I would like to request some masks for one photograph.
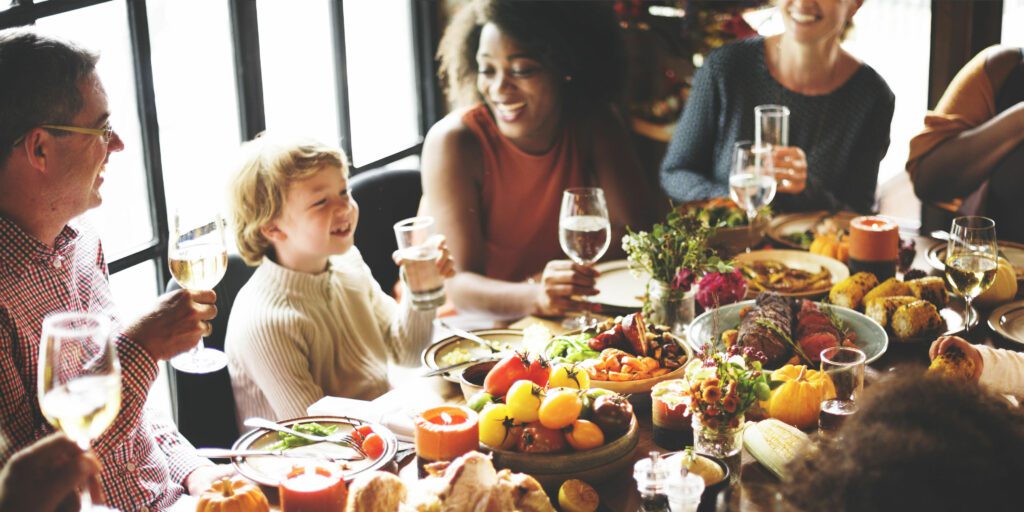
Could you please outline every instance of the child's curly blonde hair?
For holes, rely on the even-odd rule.
[[[239,253],[248,265],[257,266],[273,248],[270,242],[261,232],[261,228],[280,215],[284,202],[284,196],[290,184],[310,177],[326,166],[338,167],[348,177],[347,158],[342,150],[309,138],[264,133],[242,145],[240,162],[231,186],[232,214]]]

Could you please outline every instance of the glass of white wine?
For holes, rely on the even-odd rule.
[[[610,224],[606,202],[602,189],[594,187],[569,188],[564,191],[559,220],[559,239],[562,250],[571,260],[580,265],[592,265],[604,255],[610,244]],[[566,320],[565,327],[586,328],[596,321],[585,307],[580,317]]]
[[[996,234],[995,221],[987,217],[973,216],[965,216],[953,219],[945,257],[945,276],[954,293],[962,297],[966,304],[966,323],[965,332],[969,332],[974,312],[971,304],[973,300],[992,285],[998,268],[998,246]]]
[[[189,290],[211,290],[218,284],[225,274],[227,265],[227,253],[224,238],[224,228],[221,216],[216,214],[205,217],[191,216],[180,210],[175,212],[173,219],[173,228],[169,243],[169,266],[171,273],[182,288]],[[196,346],[190,350],[171,359],[170,363],[177,370],[188,373],[210,373],[224,368],[227,363],[225,354],[218,350],[205,347],[201,337]]]
[[[777,188],[777,182],[773,172],[772,145],[742,141],[736,143],[734,147],[734,164],[730,172],[729,182],[730,196],[736,204],[747,212],[748,218],[748,242],[746,251],[750,253],[751,245],[755,243],[756,228],[755,224],[758,211],[771,203],[775,196]]]
[[[38,390],[41,412],[52,425],[62,431],[84,450],[88,450],[92,441],[99,437],[114,420],[120,408],[121,398],[121,371],[116,349],[112,340],[110,318],[88,313],[62,312],[49,315],[43,321],[39,353]],[[81,510],[108,510],[104,507],[93,507],[88,485],[81,492]]]

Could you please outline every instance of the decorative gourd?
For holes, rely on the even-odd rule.
[[[830,378],[824,373],[809,369],[802,365],[785,365],[772,373],[772,380],[785,382],[773,391],[769,400],[761,403],[769,416],[802,429],[812,428],[817,422],[821,401],[835,397],[835,388]]]
[[[1018,290],[1018,285],[1015,270],[1007,259],[1000,257],[998,260],[998,266],[995,278],[991,286],[975,299],[974,303],[978,305],[988,307],[1002,304],[1008,302],[1014,298]]]
[[[222,478],[212,484],[210,489],[202,493],[195,512],[269,512],[269,502],[259,487],[243,479]]]
[[[817,235],[808,250],[812,253],[822,255],[828,257],[847,263],[849,258],[848,256],[849,246],[847,235],[825,234]]]

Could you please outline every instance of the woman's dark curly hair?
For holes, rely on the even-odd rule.
[[[841,441],[821,441],[809,458],[796,461],[791,468],[792,476],[784,491],[790,503],[802,510],[861,511],[908,511],[1020,510],[1019,487],[1024,470],[1024,413],[976,385],[933,377],[896,377],[871,387],[861,410],[843,425]]]
[[[459,107],[481,101],[476,86],[478,71],[476,55],[483,26],[492,23],[526,49],[537,54],[543,63],[558,77],[569,75],[572,79],[564,83],[567,106],[588,107],[620,102],[625,78],[625,54],[623,42],[610,1],[547,1],[471,0],[458,11],[449,24],[440,42],[437,57],[440,63],[438,74],[450,102]]]

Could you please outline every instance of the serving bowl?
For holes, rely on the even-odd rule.
[[[620,474],[635,461],[633,455],[639,441],[637,418],[634,416],[626,433],[614,440],[594,449],[578,452],[550,454],[528,453],[500,450],[491,450],[493,462],[496,468],[505,468],[515,472],[527,473],[535,478],[546,488],[555,490],[567,479],[580,479],[592,484],[604,481],[613,476]],[[481,449],[487,449],[482,444]]]
[[[498,359],[494,359],[477,363],[464,368],[458,375],[458,382],[464,397],[467,401],[475,394],[483,390],[483,383],[486,376],[497,363]]]

